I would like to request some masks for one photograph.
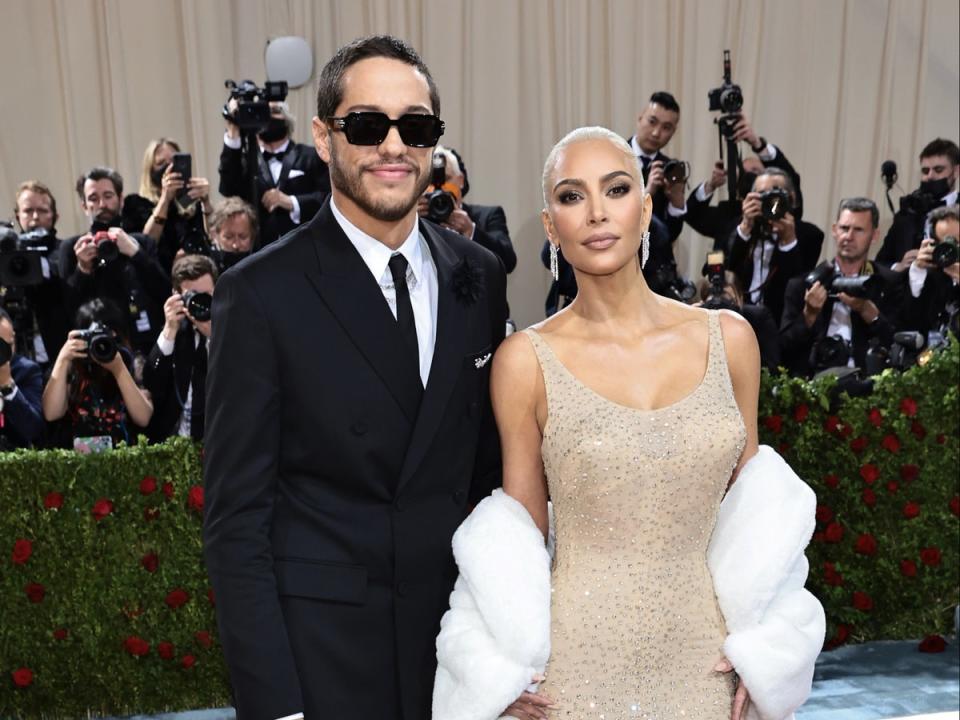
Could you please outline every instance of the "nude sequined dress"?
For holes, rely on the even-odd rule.
[[[560,705],[550,718],[613,720],[729,719],[734,691],[732,675],[712,671],[721,654],[726,631],[706,562],[706,551],[724,493],[745,444],[746,431],[732,390],[717,312],[708,313],[709,353],[705,376],[693,392],[670,406],[645,412],[606,400],[576,379],[557,359],[546,340],[531,328],[526,331],[536,350],[546,386],[548,417],[541,449],[555,516],[556,553],[552,579],[551,655],[542,690]]]

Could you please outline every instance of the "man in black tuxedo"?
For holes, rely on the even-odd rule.
[[[730,232],[726,248],[726,266],[733,271],[743,294],[744,304],[761,304],[768,308],[778,326],[782,315],[785,289],[791,278],[808,274],[815,266],[821,252],[824,234],[817,226],[798,219],[794,214],[796,191],[789,173],[778,168],[765,168],[755,179],[751,190],[743,200],[740,223]],[[763,218],[761,195],[776,189],[785,191],[789,197],[788,210],[781,218],[772,220]]]
[[[45,426],[42,412],[43,372],[38,364],[16,353],[16,336],[13,321],[4,309],[0,307],[0,417],[3,421],[0,425],[0,451],[31,447],[41,439]]]
[[[930,237],[930,227],[927,219],[928,213],[938,207],[958,204],[957,180],[960,175],[960,149],[954,141],[938,138],[925,145],[920,155],[921,182],[919,188],[909,195],[901,198],[901,206],[894,218],[876,258],[876,262],[899,272],[907,270],[916,258],[923,238]]]
[[[172,274],[173,293],[164,304],[165,324],[146,360],[143,377],[145,388],[151,392],[154,410],[146,435],[153,441],[159,442],[175,434],[202,441],[204,434],[205,404],[205,386],[208,362],[208,345],[210,334],[209,302],[213,295],[218,272],[216,265],[209,257],[201,255],[186,255],[173,262]]]
[[[960,236],[960,209],[956,204],[937,208],[929,214],[930,236],[925,238],[909,268],[907,275],[910,294],[908,307],[904,315],[904,329],[920,331],[932,341],[931,333],[944,335],[943,328],[948,327],[951,318],[955,316],[960,306],[960,261],[947,264],[945,260],[939,264],[934,261],[935,246],[945,241],[955,243]]]
[[[870,341],[876,341],[882,348],[892,345],[894,333],[900,329],[900,317],[904,301],[904,276],[868,260],[870,245],[878,239],[879,212],[874,202],[865,198],[848,198],[840,202],[837,220],[831,229],[838,248],[836,258],[817,267],[818,271],[845,277],[877,276],[876,287],[867,297],[854,296],[843,292],[828,292],[828,283],[815,282],[808,287],[803,276],[792,278],[787,285],[784,310],[780,328],[781,352],[784,363],[793,374],[807,376],[821,369],[813,358],[815,346],[826,338],[839,338],[849,355],[841,364],[863,368]]]
[[[381,36],[360,39],[340,49],[321,71],[313,130],[317,150],[330,167],[332,195],[312,221],[224,273],[216,286],[207,398],[205,559],[216,594],[219,626],[239,720],[292,717],[420,720],[429,716],[436,662],[435,640],[456,574],[450,539],[472,503],[500,484],[500,453],[488,397],[489,364],[506,328],[505,275],[497,258],[478,244],[417,217],[417,201],[430,179],[432,150],[442,132],[436,86],[418,55],[399,39]]]
[[[293,142],[294,120],[285,102],[272,102],[269,124],[257,135],[258,145],[256,176],[256,197],[252,197],[249,178],[244,171],[244,162],[240,129],[228,117],[219,167],[219,192],[224,196],[238,196],[258,209],[261,240],[265,246],[313,218],[330,191],[329,171],[312,146]],[[238,102],[234,98],[228,102],[228,109],[235,113]]]

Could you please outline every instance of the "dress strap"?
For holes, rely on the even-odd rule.
[[[563,369],[548,343],[533,327],[524,329],[523,333],[530,339],[539,362],[547,394],[549,398],[556,383],[560,382],[564,376]]]
[[[708,321],[709,346],[706,376],[711,382],[724,390],[735,404],[732,382],[730,376],[720,319],[720,310],[709,310]]]

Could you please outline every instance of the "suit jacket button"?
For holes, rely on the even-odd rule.
[[[404,581],[402,581],[397,584],[396,588],[396,592],[398,596],[402,597],[406,596],[409,588],[408,583]]]
[[[368,426],[365,421],[360,420],[355,423],[351,426],[351,432],[357,436],[361,436],[368,432]]]

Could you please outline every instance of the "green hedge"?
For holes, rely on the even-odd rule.
[[[142,445],[92,457],[59,451],[0,453],[0,717],[68,717],[98,714],[114,715],[230,705],[227,678],[216,635],[213,597],[201,561],[201,454],[191,442],[176,438],[161,446]],[[761,391],[760,440],[780,450],[800,475],[810,482],[819,497],[817,534],[810,548],[810,588],[827,606],[829,646],[849,641],[919,637],[949,632],[958,598],[958,454],[960,353],[955,343],[924,366],[880,377],[870,398],[844,399],[831,415],[831,382],[764,377]]]

